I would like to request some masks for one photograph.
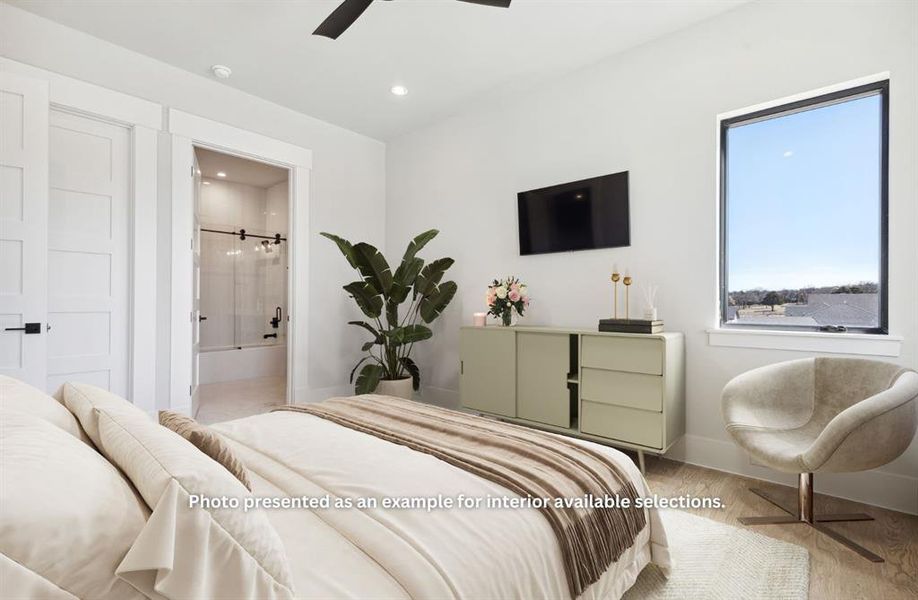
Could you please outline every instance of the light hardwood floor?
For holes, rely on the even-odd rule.
[[[816,600],[828,599],[835,600],[859,599],[884,600],[918,598],[918,517],[818,494],[815,500],[816,513],[865,512],[875,517],[876,521],[832,524],[833,528],[886,559],[885,563],[875,564],[865,560],[822,534],[805,525],[763,525],[748,528],[764,535],[803,546],[810,551],[810,598]],[[743,528],[736,518],[743,516],[766,516],[783,514],[775,507],[747,490],[751,486],[765,490],[789,506],[796,506],[796,489],[659,458],[647,457],[646,476],[654,493],[669,496],[689,495],[719,497],[727,506],[722,509],[698,510],[694,514]]]

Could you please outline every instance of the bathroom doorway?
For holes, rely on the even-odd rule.
[[[193,325],[192,407],[194,416],[203,423],[213,423],[267,412],[271,407],[285,403],[287,395],[289,266],[289,171],[284,168],[195,146],[195,230],[193,288],[196,319]]]

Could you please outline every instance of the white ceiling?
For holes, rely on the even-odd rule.
[[[455,113],[486,94],[517,89],[575,69],[731,9],[747,0],[514,0],[508,10],[449,0],[415,0],[375,1],[350,29],[336,41],[310,34],[339,3],[334,0],[129,0],[9,0],[11,4],[195,73],[210,77],[210,66],[224,63],[234,70],[227,84],[321,119],[385,141]],[[396,83],[409,87],[409,96],[395,98],[389,90]]]
[[[201,148],[196,148],[195,153],[198,160],[198,165],[203,178],[219,180],[245,184],[262,188],[267,188],[286,180],[288,176],[288,170],[247,159],[208,150]],[[226,173],[225,177],[218,177],[217,172]]]

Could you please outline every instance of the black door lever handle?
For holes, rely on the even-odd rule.
[[[41,334],[41,323],[25,323],[23,327],[17,327],[5,328],[5,331],[22,331],[26,334]]]

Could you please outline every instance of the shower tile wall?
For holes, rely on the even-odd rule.
[[[286,319],[286,245],[262,244],[259,238],[248,238],[243,241],[236,236],[202,232],[201,299],[202,312],[207,318],[201,329],[201,348],[205,350],[284,342]],[[269,189],[218,180],[209,180],[209,185],[202,186],[201,205],[201,220],[203,228],[230,231],[245,228],[248,233],[266,235],[287,234],[287,183],[283,182]],[[278,329],[273,329],[269,323],[279,305],[282,309],[283,321]],[[265,333],[278,333],[277,340],[263,337]]]

